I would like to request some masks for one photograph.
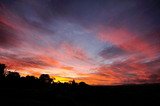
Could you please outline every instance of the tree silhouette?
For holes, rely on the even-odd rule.
[[[0,78],[3,78],[4,76],[4,71],[6,67],[6,65],[4,64],[0,64]]]
[[[39,79],[34,76],[31,76],[27,75],[26,77],[26,81],[27,80],[33,81]]]
[[[68,82],[63,83],[59,81],[58,82],[54,82],[55,78],[52,78],[48,75],[50,74],[41,74],[38,78],[34,76],[29,76],[29,75],[21,77],[19,73],[18,72],[14,72],[8,71],[6,73],[4,72],[6,67],[6,65],[4,64],[0,64],[0,82],[1,86],[8,87],[12,87],[17,88],[15,87],[26,88],[43,88],[50,87],[54,89],[58,88],[63,90],[63,92],[65,88],[70,89],[68,88],[75,89],[79,87],[77,86],[82,87],[88,85],[84,82],[77,83],[74,79]]]
[[[12,103],[11,106],[12,105],[19,106],[23,104],[27,105],[45,105],[54,106],[52,105],[61,106],[65,106],[67,105],[72,106],[79,105],[77,106],[86,105],[84,106],[92,105],[97,106],[101,105],[103,106],[115,104],[118,105],[122,105],[127,102],[125,102],[126,101],[136,101],[134,105],[139,105],[140,102],[143,105],[147,104],[146,99],[152,103],[157,103],[157,104],[153,106],[157,106],[158,103],[159,105],[159,94],[160,84],[146,85],[133,85],[107,86],[109,87],[101,86],[90,86],[88,85],[84,82],[80,82],[78,83],[74,80],[69,81],[64,83],[59,81],[54,83],[53,82],[54,79],[50,78],[51,77],[47,74],[43,74],[38,78],[34,76],[29,76],[29,75],[21,77],[19,73],[17,72],[12,72],[8,71],[6,75],[4,75],[4,71],[6,67],[6,65],[4,64],[0,64],[0,77],[1,75],[0,82],[0,100],[1,100],[0,104],[10,105],[10,104],[8,103]],[[113,102],[111,101],[116,99],[114,98],[118,98],[117,101],[122,98],[121,102]],[[152,98],[155,97],[152,101],[151,97]],[[140,98],[145,98],[143,102],[143,99]],[[129,104],[125,105],[123,106],[129,106],[127,105]],[[107,102],[105,101],[108,100]]]
[[[9,71],[6,77],[8,80],[16,80],[20,79],[20,74],[17,72],[11,72]]]
[[[81,82],[80,81],[79,86],[83,87],[81,86],[85,86],[88,85],[84,82]]]
[[[40,81],[44,83],[51,84],[53,80],[54,79],[50,78],[51,77],[47,74],[41,74],[39,78]]]

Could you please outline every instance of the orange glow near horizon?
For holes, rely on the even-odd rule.
[[[158,22],[160,20],[156,16],[156,12],[151,10],[155,8],[146,9],[145,5],[139,7],[137,2],[129,3],[123,2],[115,7],[114,3],[104,3],[105,5],[101,4],[99,1],[95,2],[86,3],[83,8],[82,4],[72,2],[61,5],[58,1],[57,7],[53,8],[49,1],[44,1],[44,3],[40,1],[24,1],[4,2],[5,0],[0,3],[0,63],[6,64],[8,70],[19,72],[21,76],[32,75],[38,77],[42,74],[48,74],[56,79],[55,81],[67,82],[73,79],[78,82],[82,81],[92,85],[106,85],[129,84],[155,83],[160,82],[160,34]],[[98,2],[103,6],[99,8]],[[91,5],[89,9],[87,5]]]

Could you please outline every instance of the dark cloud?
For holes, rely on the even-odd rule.
[[[34,56],[35,57],[30,57],[18,58],[17,60],[24,63],[25,64],[29,66],[32,66],[34,67],[37,66],[35,67],[39,66],[39,67],[43,66],[41,67],[45,66],[46,67],[51,65],[47,64],[44,60],[39,59]]]
[[[11,64],[15,64],[20,66],[23,67],[42,67],[51,66],[45,62],[45,60],[38,58],[37,58],[36,54],[35,56],[32,54],[28,54],[28,56],[25,56],[25,54],[21,54],[20,56],[20,54],[5,52],[1,52],[0,55],[1,56],[0,59],[4,59],[8,61],[10,61]]]
[[[99,56],[103,57],[105,59],[109,59],[123,56],[129,53],[127,53],[127,52],[120,48],[116,46],[110,46],[112,47],[107,47],[103,49],[103,50],[99,52]]]
[[[121,0],[123,1],[115,0],[31,0],[0,0],[0,61],[9,64],[15,65],[15,68],[26,68],[33,69],[38,68],[42,71],[46,70],[51,73],[53,69],[55,69],[55,73],[69,78],[74,77],[95,83],[104,84],[113,84],[117,83],[122,84],[134,83],[159,82],[159,74],[160,65],[158,56],[160,55],[160,33],[159,31],[160,27],[159,23],[160,11],[160,0]],[[83,73],[83,75],[78,73]],[[79,76],[86,76],[84,77]]]
[[[159,18],[159,0],[149,1],[151,0],[143,1],[145,0],[138,1],[140,0],[129,0],[131,1],[125,0],[120,1],[118,0],[98,0],[100,1],[94,0],[87,0],[83,1],[79,0],[59,0],[61,1],[55,0],[36,0],[32,1],[20,0],[14,0],[14,2],[9,0],[2,0],[2,3],[6,5],[10,10],[24,19],[27,23],[32,24],[38,27],[47,28],[46,25],[53,21],[54,20],[60,19],[69,21],[77,23],[82,25],[86,27],[94,27],[95,24],[98,28],[98,26],[101,25],[116,27],[120,27],[124,26],[131,30],[134,30],[139,32],[144,31],[151,31],[158,28],[156,27],[160,25],[158,25],[157,22]],[[149,26],[152,25],[152,27]]]
[[[21,51],[14,51],[11,49],[5,50],[7,49],[3,49],[0,53],[0,60],[1,60],[0,62],[4,63],[10,66],[14,66],[15,67],[14,68],[18,69],[17,68],[25,69],[23,68],[37,68],[42,69],[46,67],[55,67],[59,66],[56,64],[59,64],[58,61],[53,58],[51,58],[51,57],[40,54],[39,55],[37,54],[31,53],[33,52]],[[9,67],[9,68],[13,68],[13,67]]]
[[[15,35],[15,31],[10,27],[2,23],[0,23],[0,47],[7,48],[14,47],[18,47],[20,45],[21,41],[21,39],[20,41],[17,35]]]
[[[146,65],[150,73],[149,79],[150,77],[151,82],[156,82],[160,81],[160,58],[156,58],[156,59],[151,60],[147,60],[149,61],[142,63]]]

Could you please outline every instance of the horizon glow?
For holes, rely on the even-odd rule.
[[[153,83],[160,83],[160,26],[159,22],[160,16],[160,12],[158,0],[151,1],[147,0],[124,0],[120,2],[119,0],[87,0],[83,1],[79,0],[36,0],[32,1],[24,0],[0,0],[0,63],[6,64],[8,70],[19,72],[22,76],[31,75],[38,76],[44,73],[56,78],[56,81],[60,81],[65,82],[73,79],[76,81],[83,81],[88,84],[97,85],[134,84]]]

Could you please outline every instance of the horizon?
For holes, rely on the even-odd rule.
[[[0,63],[3,63],[7,65],[7,70],[19,72],[21,76],[32,75],[37,77],[42,74],[49,74],[52,78],[56,78],[56,81],[67,82],[74,79],[77,83],[82,81],[90,85],[114,85],[142,84],[149,83],[160,83],[160,28],[159,19],[160,17],[159,0],[121,0],[123,1],[115,0],[87,0],[83,1],[79,0],[36,0],[32,1],[22,0],[0,0]]]

